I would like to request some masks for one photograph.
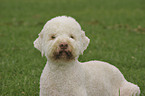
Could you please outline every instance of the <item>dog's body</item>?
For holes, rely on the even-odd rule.
[[[69,17],[61,16],[63,17],[57,17],[47,22],[39,36],[34,43],[34,46],[42,52],[42,54],[44,53],[47,58],[47,62],[45,67],[42,73],[40,81],[40,96],[135,96],[139,96],[140,92],[140,90],[138,86],[128,82],[125,79],[121,72],[115,67],[114,66],[104,62],[98,61],[93,61],[82,63],[81,63],[77,60],[80,54],[84,53],[83,52],[87,47],[89,43],[89,40],[85,35],[84,31],[82,31],[80,26],[73,18]]]

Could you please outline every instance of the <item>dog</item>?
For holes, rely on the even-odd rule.
[[[82,30],[80,25],[74,18],[65,16],[58,16],[48,21],[44,26],[38,37],[34,42],[34,47],[38,49],[41,52],[42,56],[45,55],[47,59],[47,62],[41,76],[40,81],[40,96],[139,96],[140,92],[140,90],[138,86],[127,81],[124,77],[122,73],[114,66],[105,62],[99,61],[91,61],[82,63],[78,61],[79,55],[83,54],[83,51],[86,50],[90,40],[85,34],[86,33]]]

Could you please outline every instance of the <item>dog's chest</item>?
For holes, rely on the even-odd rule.
[[[59,94],[68,93],[70,94],[68,95],[73,94],[75,93],[76,95],[78,90],[82,90],[81,88],[83,87],[84,89],[84,79],[83,75],[84,76],[80,69],[76,69],[75,67],[75,69],[71,68],[67,70],[62,70],[56,69],[58,70],[53,69],[55,70],[50,70],[47,65],[46,65],[42,73],[40,80],[40,89],[44,90],[44,89],[48,91],[46,92],[53,94],[57,94],[57,93]]]

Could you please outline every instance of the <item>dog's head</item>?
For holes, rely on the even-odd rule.
[[[46,57],[50,59],[57,60],[64,60],[66,61],[76,59],[80,56],[79,55],[83,53],[83,52],[87,47],[89,43],[89,41],[88,37],[85,36],[85,32],[81,30],[81,28],[78,22],[74,19],[70,17],[62,16],[60,16],[52,19],[45,24],[42,30],[39,35],[39,36],[34,42],[34,47],[41,51],[42,55],[45,54]]]

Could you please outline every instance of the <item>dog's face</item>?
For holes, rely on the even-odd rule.
[[[42,55],[45,53],[45,56],[50,59],[53,60],[58,60],[56,61],[62,60],[67,61],[75,59],[77,59],[82,52],[86,49],[89,43],[89,39],[86,37],[84,32],[82,31],[80,26],[73,18],[69,17],[61,16],[62,17],[57,17],[47,22],[40,33],[38,38],[34,41],[34,46],[41,51]]]

